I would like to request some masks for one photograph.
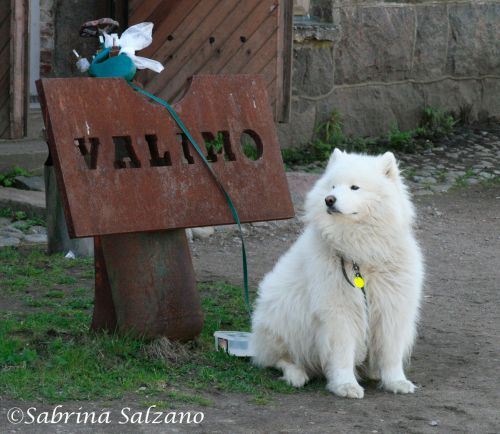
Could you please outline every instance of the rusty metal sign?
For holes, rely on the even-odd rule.
[[[56,170],[70,236],[81,237],[234,223],[229,207],[209,171],[166,110],[135,91],[123,79],[89,78],[41,79],[37,84],[48,133],[49,146]],[[225,75],[194,76],[185,97],[173,106],[197,142],[232,198],[242,222],[284,219],[293,217],[294,213],[285,175],[274,123],[263,79],[259,76]],[[246,156],[241,145],[245,139],[255,146],[256,161]]]

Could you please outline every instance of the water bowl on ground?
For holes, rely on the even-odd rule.
[[[251,333],[247,332],[233,331],[216,331],[214,334],[216,351],[222,351],[228,354],[239,357],[250,357],[253,355],[250,347],[250,339]]]

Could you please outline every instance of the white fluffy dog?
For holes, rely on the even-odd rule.
[[[314,375],[324,375],[327,380],[327,388],[338,396],[361,399],[365,392],[356,379],[356,367],[366,361],[368,377],[381,381],[382,388],[395,393],[414,393],[415,386],[405,376],[403,365],[409,357],[415,338],[423,277],[422,257],[412,230],[414,210],[406,188],[402,181],[394,155],[388,152],[380,156],[348,154],[335,148],[324,174],[309,193],[305,201],[306,225],[304,232],[261,283],[252,323],[253,333],[251,344],[254,352],[253,362],[260,366],[277,368],[283,371],[283,379],[295,387],[301,387]]]

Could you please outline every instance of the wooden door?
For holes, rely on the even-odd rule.
[[[26,64],[28,0],[0,0],[0,139],[22,138],[25,132],[27,106],[26,85],[27,68]]]
[[[141,73],[138,77],[149,91],[170,101],[178,100],[182,95],[186,87],[188,78],[195,74],[262,74],[265,79],[269,98],[276,120],[282,122],[288,121],[290,103],[292,24],[292,0],[129,0],[128,26],[148,20],[154,23],[153,44],[139,54],[160,61],[166,68],[161,74],[149,72]]]

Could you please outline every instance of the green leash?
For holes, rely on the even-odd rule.
[[[251,308],[249,296],[247,263],[245,244],[240,220],[236,209],[229,195],[208,161],[192,136],[174,110],[166,101],[150,93],[131,82],[127,81],[130,86],[139,92],[165,107],[191,143],[199,155],[214,178],[220,190],[224,196],[228,204],[233,217],[238,226],[242,249],[243,276],[244,290],[244,295],[245,301],[249,314],[251,314]]]

